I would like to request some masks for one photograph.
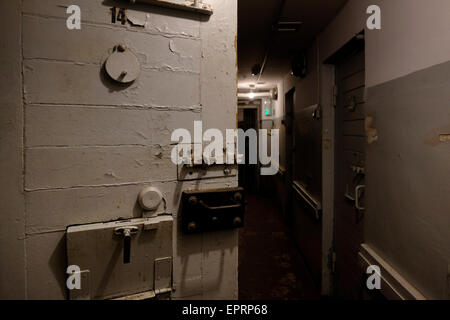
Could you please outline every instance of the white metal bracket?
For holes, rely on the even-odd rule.
[[[145,3],[153,5],[165,7],[198,13],[208,15],[212,15],[213,11],[211,5],[203,2],[203,0],[193,0],[189,1],[171,0],[130,0],[131,3],[135,3],[137,2],[141,3]]]

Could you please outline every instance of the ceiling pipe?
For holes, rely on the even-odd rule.
[[[264,59],[258,76],[257,83],[259,83],[262,75],[264,71],[267,61],[271,48],[273,45],[277,32],[277,28],[278,22],[279,22],[287,0],[281,0],[280,6],[278,11],[275,17],[272,25],[272,29],[271,33],[270,42],[266,50]]]
[[[253,98],[251,98],[249,93],[238,93],[238,99],[243,100],[254,100],[264,98],[270,98],[271,96],[270,92],[255,92]]]

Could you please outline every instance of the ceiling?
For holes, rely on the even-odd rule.
[[[309,47],[318,33],[330,22],[347,0],[285,0],[285,5],[281,13],[280,21],[301,21],[303,24],[297,32],[276,32],[271,47],[264,71],[258,87],[269,87],[278,81],[290,71],[292,58],[296,53]],[[262,65],[267,47],[271,45],[272,31],[272,26],[277,17],[283,0],[238,0],[238,49],[239,71],[239,87],[246,87],[250,84],[255,84],[258,78],[251,75],[251,68],[256,64]]]

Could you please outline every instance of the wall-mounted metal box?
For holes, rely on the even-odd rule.
[[[101,299],[118,298],[133,295],[147,298],[151,298],[160,293],[170,292],[172,288],[172,239],[173,217],[168,215],[151,218],[143,218],[85,225],[67,227],[67,257],[69,266],[78,266],[81,272],[81,289],[73,289],[68,292],[70,300]]]
[[[202,190],[184,191],[182,195],[182,228],[184,233],[195,233],[243,227],[244,223],[245,209],[246,205],[244,188],[231,188],[207,190]]]

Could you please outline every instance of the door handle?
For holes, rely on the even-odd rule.
[[[358,106],[357,98],[356,96],[352,96],[351,99],[352,100],[348,103],[351,103],[347,106],[347,110],[350,112],[355,112],[356,110],[357,104]]]
[[[204,201],[200,200],[199,202],[205,209],[213,211],[215,210],[230,209],[236,209],[241,207],[242,205],[241,203],[232,205],[217,206],[217,207],[208,206]]]
[[[360,191],[366,187],[365,185],[358,185],[355,189],[355,205],[356,209],[361,210],[365,210],[365,207],[362,207],[360,204]]]
[[[123,236],[123,263],[125,264],[129,264],[130,262],[131,250],[131,237],[136,234],[137,234],[139,229],[135,226],[130,226],[132,227],[123,227],[117,228],[114,230],[114,234],[121,236]]]
[[[241,203],[230,205],[217,206],[215,207],[207,205],[204,201],[200,200],[199,204],[211,213],[210,220],[212,223],[216,224],[220,222],[218,217],[216,214],[217,211],[230,209],[228,210],[238,209],[242,207]],[[235,217],[233,221],[233,225],[237,227],[239,227],[242,223],[242,219],[239,217]]]

